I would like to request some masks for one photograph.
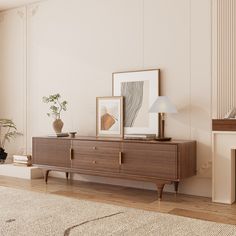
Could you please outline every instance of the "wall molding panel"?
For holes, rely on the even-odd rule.
[[[7,143],[6,148],[9,154],[9,160],[13,154],[17,153],[21,154],[26,153],[27,146],[26,131],[27,124],[26,119],[27,110],[26,103],[26,50],[26,7],[20,7],[20,8],[8,10],[0,13],[0,53],[0,108],[0,118],[9,118],[14,121],[18,129],[23,135],[16,138],[14,142]]]
[[[236,42],[236,0],[212,0],[212,37],[212,77],[213,87],[212,85],[213,93],[213,119],[221,119],[234,107],[236,107]]]

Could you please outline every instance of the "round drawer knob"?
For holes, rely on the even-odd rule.
[[[93,164],[96,164],[96,162],[97,161],[93,160]]]
[[[93,150],[96,150],[98,148],[95,146],[94,145]]]

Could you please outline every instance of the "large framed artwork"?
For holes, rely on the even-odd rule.
[[[160,69],[153,69],[149,70],[135,71],[121,72],[113,73],[113,96],[124,96],[124,134],[154,134],[158,132],[158,115],[147,112],[151,106],[159,95],[160,88],[159,83]]]
[[[114,96],[112,97],[97,97],[96,100],[96,134],[97,136],[118,137],[123,137],[123,97],[121,96]]]

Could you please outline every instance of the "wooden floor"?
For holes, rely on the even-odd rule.
[[[26,180],[14,178],[0,176],[0,186],[4,186],[14,188],[40,192],[44,192],[52,194],[65,196],[78,199],[82,199],[100,202],[141,209],[166,213],[200,219],[236,225],[236,204],[231,205],[227,205],[214,203],[208,198],[192,196],[180,194],[177,195],[169,193],[163,193],[163,199],[161,202],[157,200],[157,195],[156,191],[144,190],[125,187],[108,185],[76,181],[67,181],[63,179],[50,178],[47,186],[42,179],[32,180]]]

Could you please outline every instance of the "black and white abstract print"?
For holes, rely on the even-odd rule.
[[[144,81],[138,81],[134,82],[126,82],[121,84],[121,96],[124,96],[125,100],[124,107],[125,111],[124,124],[125,127],[133,127],[136,119],[141,108],[143,103],[143,97]]]

